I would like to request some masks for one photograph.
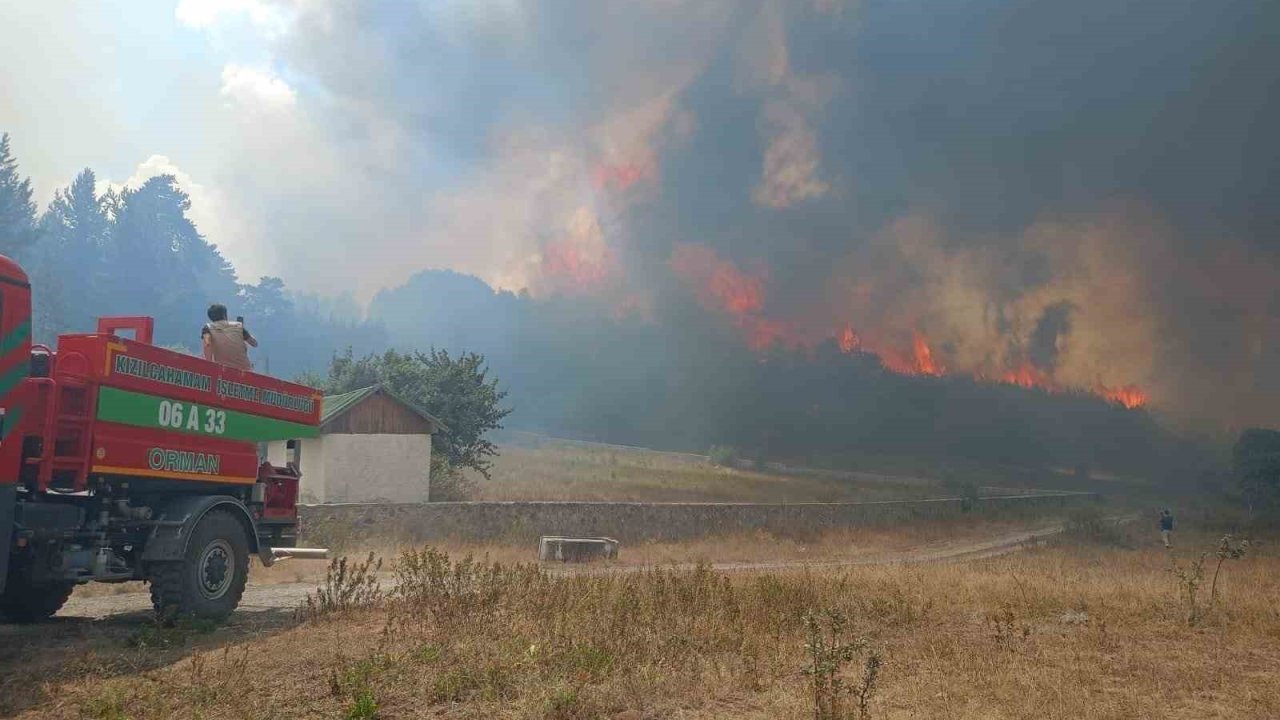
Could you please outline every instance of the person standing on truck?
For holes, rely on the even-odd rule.
[[[1159,520],[1162,541],[1166,548],[1171,548],[1171,534],[1173,530],[1174,523],[1172,513],[1167,509],[1162,509]]]
[[[215,303],[209,307],[207,312],[210,322],[204,325],[202,332],[203,351],[205,359],[244,370],[252,370],[252,365],[249,359],[247,347],[258,347],[258,342],[244,326],[242,320],[231,321],[227,320],[227,309],[224,305]]]

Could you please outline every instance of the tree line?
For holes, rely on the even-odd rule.
[[[0,253],[16,259],[29,274],[33,289],[33,334],[37,342],[49,343],[61,332],[92,332],[99,316],[146,314],[156,318],[156,342],[189,352],[198,351],[207,305],[219,301],[232,309],[232,315],[243,315],[256,334],[270,340],[255,357],[258,369],[289,378],[328,360],[336,346],[384,347],[386,334],[378,325],[364,321],[352,301],[345,309],[331,300],[289,292],[279,277],[262,277],[255,283],[240,282],[231,264],[189,219],[190,199],[171,174],[152,177],[136,188],[101,188],[93,170],[85,168],[41,211],[36,207],[29,179],[22,177],[7,134],[0,135]]]

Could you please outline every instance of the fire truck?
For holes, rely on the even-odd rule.
[[[322,399],[317,390],[155,346],[151,317],[101,317],[95,333],[60,335],[55,348],[31,343],[31,284],[18,264],[0,255],[0,528],[8,528],[8,548],[0,554],[0,615],[11,622],[33,622],[56,614],[78,584],[147,581],[154,607],[162,618],[192,617],[219,620],[233,612],[243,593],[252,554],[268,566],[281,556],[323,557],[323,550],[296,548],[299,474],[296,450],[279,467],[263,460],[260,448],[270,441],[286,441],[286,448],[318,432]]]

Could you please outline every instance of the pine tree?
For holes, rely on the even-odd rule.
[[[29,180],[19,175],[17,163],[10,150],[10,138],[6,132],[0,135],[0,254],[11,256],[32,244],[36,238],[35,225],[36,206],[32,199],[32,190]]]
[[[174,176],[164,175],[148,179],[140,188],[124,190],[114,212],[116,219],[105,256],[109,290],[103,306],[118,314],[147,314],[156,318],[158,341],[164,343],[189,343],[204,321],[206,308],[213,302],[230,303],[239,291],[233,269],[213,244],[207,242],[187,216],[190,205],[189,197],[178,187]]]
[[[99,196],[96,191],[96,178],[92,170],[85,168],[68,188],[58,191],[39,222],[40,241],[23,253],[23,260],[33,281],[35,327],[36,337],[47,342],[60,331],[92,331],[105,284],[103,253],[110,234],[111,222],[106,196]]]

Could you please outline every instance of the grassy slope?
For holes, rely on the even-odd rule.
[[[490,480],[477,477],[481,500],[681,501],[776,502],[878,500],[937,496],[941,491],[935,483],[913,480],[890,481],[871,477],[837,479],[769,473],[715,467],[699,456],[541,439],[535,443],[503,445]]]
[[[1264,718],[1280,716],[1280,640],[1280,557],[1266,547],[1226,566],[1218,605],[1204,620],[1190,626],[1166,554],[1143,536],[1143,550],[1064,545],[971,564],[853,568],[845,571],[746,576],[694,571],[659,571],[612,577],[551,578],[532,569],[473,571],[443,568],[418,574],[408,598],[370,609],[341,612],[269,636],[194,655],[166,667],[139,673],[105,661],[101,669],[66,681],[50,676],[49,702],[24,717],[177,718],[355,717],[375,703],[382,718],[803,717],[812,713],[806,684],[803,611],[836,610],[850,618],[849,636],[865,636],[885,657],[879,689],[870,705],[872,718]],[[1183,565],[1195,554],[1190,545],[1212,547],[1208,537],[1182,537],[1174,558]]]
[[[515,500],[789,502],[889,500],[944,496],[955,493],[941,479],[984,486],[1057,490],[1082,490],[1114,495],[1162,497],[1146,480],[1098,475],[1085,479],[1075,477],[1070,470],[974,466],[955,461],[941,465],[915,459],[869,457],[810,459],[781,464],[765,472],[711,466],[705,456],[558,439],[526,432],[502,433],[501,454],[495,461],[491,480],[472,473],[481,500]],[[804,471],[803,466],[831,468],[825,471]]]

